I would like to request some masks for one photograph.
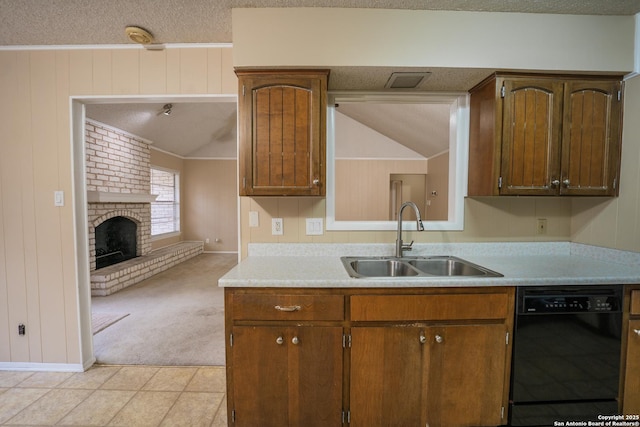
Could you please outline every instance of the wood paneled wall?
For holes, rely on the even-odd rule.
[[[421,160],[373,159],[337,159],[335,167],[336,182],[340,184],[336,191],[336,220],[343,221],[382,221],[389,220],[390,204],[390,174],[428,174],[428,159]],[[424,206],[420,209],[424,214]]]
[[[74,232],[72,152],[70,113],[70,96],[193,94],[236,94],[237,82],[234,74],[230,47],[200,47],[148,51],[143,49],[51,50],[0,51],[0,255],[0,362],[81,364],[78,307],[78,286],[89,286],[77,280]],[[57,189],[65,192],[65,207],[54,207],[53,196]],[[19,323],[26,324],[26,335],[18,336]]]

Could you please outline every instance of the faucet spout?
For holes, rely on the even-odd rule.
[[[402,216],[404,208],[408,206],[413,209],[416,217],[416,226],[418,231],[424,231],[424,226],[422,222],[420,213],[419,209],[415,203],[411,202],[404,202],[401,206],[398,213],[397,240],[396,240],[395,257],[402,257],[405,250],[411,250],[412,248],[413,241],[408,244],[404,244],[402,238]]]

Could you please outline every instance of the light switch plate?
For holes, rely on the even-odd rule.
[[[54,206],[59,207],[65,206],[64,205],[64,191],[58,190],[56,191],[54,191]]]
[[[258,227],[259,225],[259,216],[258,211],[250,211],[249,214],[249,227]]]
[[[306,235],[323,235],[323,219],[321,218],[306,218]]]

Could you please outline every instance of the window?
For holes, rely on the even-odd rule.
[[[151,194],[157,195],[156,200],[151,203],[151,235],[155,236],[163,234],[178,232],[180,231],[179,181],[179,174],[174,171],[151,168]]]

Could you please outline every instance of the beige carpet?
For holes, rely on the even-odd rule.
[[[237,263],[237,254],[202,254],[130,287],[105,297],[92,297],[92,312],[130,313],[125,317],[93,337],[94,351],[98,364],[118,364],[180,366],[204,365],[221,366],[225,365],[224,294],[223,289],[217,286],[217,280]]]
[[[121,314],[123,313],[112,313],[96,312],[92,312],[92,331],[94,335],[112,325],[118,321],[129,315],[129,313]]]

